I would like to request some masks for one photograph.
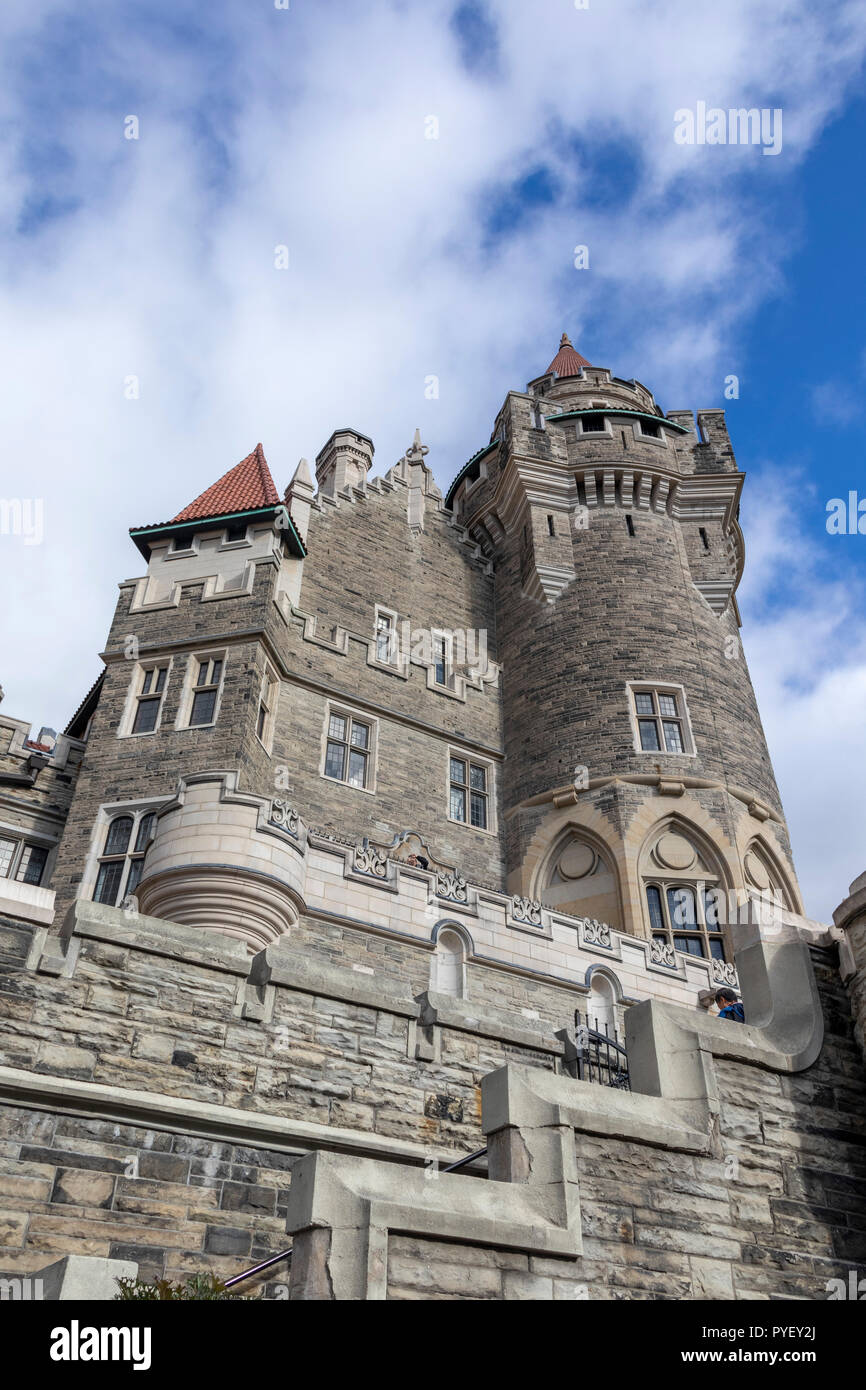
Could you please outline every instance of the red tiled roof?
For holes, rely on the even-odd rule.
[[[258,443],[253,451],[180,512],[170,520],[175,523],[252,510],[263,507],[279,505],[280,500],[263,452],[262,444]]]
[[[559,350],[544,374],[556,373],[560,377],[566,377],[579,375],[580,368],[592,365],[587,360],[575,350],[567,334],[563,332]]]

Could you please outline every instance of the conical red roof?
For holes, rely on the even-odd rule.
[[[263,452],[262,444],[258,443],[253,451],[174,517],[171,522],[179,522],[202,519],[278,505],[280,500]]]
[[[563,332],[559,350],[544,374],[556,373],[558,377],[566,377],[579,375],[580,369],[592,365],[575,350],[567,334]]]

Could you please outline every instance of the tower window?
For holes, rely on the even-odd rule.
[[[637,751],[675,754],[694,754],[694,748],[683,691],[681,687],[654,687],[641,685],[630,687],[631,710],[636,736]]]
[[[215,720],[216,705],[222,677],[223,662],[221,658],[204,658],[198,662],[198,670],[193,690],[189,721],[189,727],[199,727],[213,724]]]
[[[154,732],[157,727],[167,674],[167,666],[155,666],[143,669],[132,727],[132,734],[141,734]]]
[[[490,828],[489,803],[489,786],[490,770],[487,765],[451,754],[449,758],[449,818],[454,821],[470,825],[474,828],[486,830]]]
[[[582,417],[580,422],[582,433],[607,433],[607,424],[606,417],[601,414],[591,414]]]
[[[361,790],[372,790],[373,725],[346,711],[331,710],[328,715],[327,732],[324,763],[322,775],[327,778]]]
[[[719,901],[720,890],[716,884],[673,882],[646,885],[646,899],[652,938],[661,940],[678,952],[703,958],[726,959],[724,940],[720,924]]]
[[[640,431],[645,436],[658,439],[662,434],[660,425],[654,421],[644,420],[640,420]]]
[[[117,905],[122,890],[125,897],[135,893],[141,877],[146,852],[152,838],[156,816],[152,810],[117,816],[109,823],[99,864],[93,896],[93,901],[112,906]]]
[[[628,535],[634,538],[635,534],[635,528],[632,515],[627,513],[625,517]]]
[[[279,684],[271,668],[266,668],[261,683],[256,723],[256,733],[258,738],[269,753],[272,742]]]
[[[548,530],[551,537],[555,536],[554,516],[550,514],[547,517]]]
[[[706,529],[700,526],[699,531],[704,550],[709,551],[710,549],[710,545]]]

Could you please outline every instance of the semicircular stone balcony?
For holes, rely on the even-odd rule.
[[[176,798],[160,811],[137,893],[141,913],[218,932],[243,940],[254,953],[288,932],[303,909],[304,832],[296,816],[280,802],[238,792],[235,773],[207,772],[180,779]]]

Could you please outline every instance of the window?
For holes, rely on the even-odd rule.
[[[157,727],[167,674],[167,666],[155,666],[145,669],[142,673],[141,684],[137,698],[131,733],[136,734],[153,733]]]
[[[48,856],[48,850],[45,846],[25,845],[19,861],[16,877],[16,881],[38,886],[41,882]]]
[[[640,420],[640,432],[645,436],[658,439],[662,437],[661,426],[654,421]]]
[[[631,690],[638,745],[640,752],[662,752],[676,754],[691,754],[693,750],[682,688],[662,688],[640,687]]]
[[[367,789],[370,778],[370,760],[372,749],[371,725],[347,713],[330,712],[328,722],[324,769],[324,776],[360,789]]]
[[[726,959],[724,940],[721,928],[719,905],[720,890],[716,885],[704,883],[697,884],[673,883],[646,884],[646,899],[652,936],[665,942],[679,952],[705,958]]]
[[[153,835],[156,816],[152,810],[131,814],[115,816],[108,825],[98,870],[93,896],[95,902],[116,906],[121,896],[129,896],[136,892],[141,876],[146,851]]]
[[[632,515],[627,513],[625,515],[627,530],[630,537],[635,537],[635,528]]]
[[[222,657],[213,658],[205,657],[198,661],[198,669],[193,691],[189,719],[189,727],[197,727],[214,724],[216,704],[222,676],[223,664]]]
[[[581,429],[583,434],[592,433],[607,433],[607,427],[606,416],[599,414],[592,414],[581,417]]]
[[[376,658],[380,663],[393,664],[396,654],[396,615],[388,611],[377,608],[376,615]]]
[[[706,529],[703,527],[699,527],[699,532],[704,550],[709,552],[710,548],[710,545]]]
[[[3,836],[0,840],[0,878],[6,878],[35,886],[40,886],[49,854],[48,847],[33,844],[20,840]]]
[[[256,721],[256,734],[261,743],[270,751],[275,721],[276,706],[279,688],[278,681],[269,667],[265,672],[262,679]]]
[[[434,635],[433,642],[434,683],[445,686],[448,682],[448,642],[446,637]]]
[[[555,536],[554,518],[552,514],[548,514],[547,518],[548,530],[549,534],[551,537]]]
[[[488,767],[453,755],[449,759],[449,815],[452,820],[485,830],[489,828],[488,797]]]

